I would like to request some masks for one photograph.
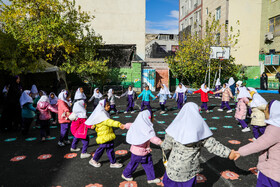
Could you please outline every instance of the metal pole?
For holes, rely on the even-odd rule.
[[[217,76],[218,70],[215,74],[215,77],[213,83],[213,88],[215,88],[215,83]]]
[[[219,67],[219,77],[221,80],[221,62],[220,60]]]
[[[211,59],[209,57],[209,68],[208,81],[208,88],[210,85],[210,76],[211,72],[210,65]]]

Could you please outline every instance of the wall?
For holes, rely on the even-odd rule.
[[[169,69],[156,69],[156,90],[160,90],[160,88],[161,84],[165,84],[169,89]]]
[[[145,57],[145,35],[146,1],[144,0],[80,0],[75,2],[82,6],[82,10],[86,11],[95,16],[95,18],[92,23],[92,26],[97,34],[100,34],[106,44],[136,44],[137,55],[142,59],[146,58]]]

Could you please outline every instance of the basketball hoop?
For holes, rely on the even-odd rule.
[[[222,61],[225,59],[223,57],[219,57],[219,60]]]

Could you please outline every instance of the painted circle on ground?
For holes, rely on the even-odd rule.
[[[152,111],[157,111],[157,109],[152,109]]]
[[[166,123],[164,122],[166,121],[157,121],[157,123],[162,124]]]
[[[94,184],[89,184],[84,187],[103,187],[103,185],[101,184],[96,183]]]
[[[57,138],[55,137],[48,137],[50,138],[46,138],[46,140],[53,140]]]
[[[18,138],[9,138],[4,140],[6,142],[11,142],[16,140]]]
[[[241,144],[241,142],[236,140],[229,140],[228,142],[231,144]]]
[[[226,179],[228,179],[235,180],[239,178],[239,175],[234,172],[226,170],[226,171],[221,172],[221,176]]]
[[[176,107],[171,108],[174,110],[179,109]]]
[[[126,111],[123,110],[118,111],[122,113]]]
[[[220,119],[220,117],[212,117],[212,119]]]
[[[166,132],[164,131],[158,131],[157,134],[166,134]]]
[[[218,106],[215,104],[211,104],[211,106]]]
[[[225,118],[233,118],[233,116],[225,116]]]
[[[93,135],[89,135],[90,140],[91,139],[95,137]]]
[[[34,129],[40,129],[40,126],[36,127],[36,126],[32,128]]]
[[[131,118],[133,116],[124,116],[127,118]]]
[[[202,119],[206,120],[208,119],[204,118]]]
[[[119,118],[119,116],[115,116],[112,118],[117,119]]]
[[[203,113],[203,111],[200,111],[200,113]]]
[[[88,112],[86,113],[91,114],[93,112]]]
[[[213,112],[213,110],[209,110],[209,112]]]
[[[154,116],[156,116],[155,113]]]
[[[50,158],[53,156],[50,154],[42,154],[44,155],[40,155],[37,159],[41,160],[45,160]]]
[[[250,168],[249,171],[250,171],[254,174],[257,175],[258,174],[258,170],[257,167],[252,167],[254,168]]]
[[[27,157],[23,155],[21,156],[17,156],[11,159],[10,160],[10,161],[15,162],[23,160]]]
[[[241,127],[241,125],[238,125],[238,127]]]
[[[125,155],[129,152],[126,150],[118,150],[114,152],[116,153],[114,154],[119,155]]]
[[[75,137],[73,136],[68,136],[68,139],[73,139]]]
[[[228,103],[231,105],[235,105],[235,103]]]
[[[127,133],[123,133],[122,136],[126,136]]]
[[[168,116],[168,114],[162,114],[162,116]]]
[[[174,115],[178,115],[178,113],[174,113]]]
[[[217,128],[215,127],[209,127],[210,130],[217,130]]]
[[[50,126],[51,129],[57,128],[57,126]]]
[[[158,187],[159,186],[164,186],[163,181],[162,183],[163,177],[160,178],[161,182],[160,183],[156,183]]]
[[[223,126],[223,128],[228,128],[229,129],[234,127],[231,126]]]
[[[32,137],[25,139],[25,141],[33,141],[37,139],[36,137]]]
[[[201,174],[197,174],[196,177],[197,183],[203,183],[207,180],[205,176]]]
[[[249,142],[253,142],[253,139],[252,138],[247,140],[251,141]]]
[[[77,153],[69,153],[65,155],[64,158],[69,159],[71,159],[77,156]]]
[[[134,181],[123,181],[125,182],[121,182],[119,186],[120,187],[137,187],[137,183]]]

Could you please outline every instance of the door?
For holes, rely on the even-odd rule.
[[[143,69],[142,74],[142,76],[143,86],[148,85],[151,91],[155,91],[156,90],[155,85],[156,73],[155,69]]]

